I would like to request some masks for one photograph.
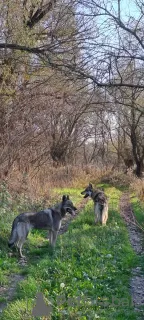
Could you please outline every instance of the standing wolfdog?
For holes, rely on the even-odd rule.
[[[32,212],[27,212],[19,214],[14,220],[12,226],[11,235],[8,244],[9,247],[12,247],[15,243],[18,248],[20,256],[21,258],[25,257],[22,254],[22,247],[27,237],[29,232],[31,228],[38,229],[44,229],[49,230],[50,244],[54,247],[56,242],[58,232],[61,226],[61,223],[62,217],[63,219],[67,212],[71,214],[71,215],[75,215],[75,212],[77,209],[69,198],[69,196],[67,196],[63,195],[61,203],[52,208],[49,208],[36,213]]]
[[[80,193],[85,196],[83,197],[86,198],[89,196],[91,197],[94,202],[94,207],[95,219],[95,223],[101,222],[100,223],[103,225],[105,225],[107,221],[108,217],[108,201],[107,197],[104,193],[104,192],[98,189],[94,190],[92,185],[90,182],[87,188],[83,191]]]

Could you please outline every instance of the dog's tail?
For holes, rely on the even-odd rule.
[[[8,242],[8,246],[11,247],[13,246],[17,239],[17,235],[18,237],[17,233],[17,229],[18,219],[16,219],[18,218],[14,219],[12,226],[12,228],[10,238]]]

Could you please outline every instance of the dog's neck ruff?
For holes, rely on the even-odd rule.
[[[67,208],[63,207],[62,206],[61,211],[60,213],[62,218],[66,215],[66,209]]]
[[[96,200],[98,195],[102,193],[102,191],[98,190],[92,190],[91,197],[95,202]]]

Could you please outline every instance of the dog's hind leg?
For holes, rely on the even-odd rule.
[[[26,258],[25,257],[22,253],[22,247],[24,243],[25,239],[25,237],[21,237],[23,236],[19,237],[19,239],[16,244],[16,245],[18,249],[19,256],[22,258]]]
[[[25,223],[21,222],[21,224],[20,222],[17,228],[17,232],[18,236],[17,246],[19,253],[20,257],[23,258],[26,256],[23,256],[22,252],[22,248],[25,241],[28,235],[29,231],[31,227],[30,224]]]
[[[21,239],[18,245],[18,248],[19,254],[21,258],[25,258],[25,257],[22,253],[22,247],[25,240],[26,239]]]
[[[104,209],[103,209],[101,221],[102,225],[106,225],[106,224],[108,217],[108,206],[106,205]]]
[[[104,224],[106,224],[106,223],[108,219],[108,211],[105,216]]]
[[[103,213],[101,219],[101,224],[104,225],[106,225],[106,221],[105,216]]]

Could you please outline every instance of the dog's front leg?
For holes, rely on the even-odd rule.
[[[53,242],[53,231],[51,230],[49,230],[49,239],[51,246]]]
[[[53,234],[52,245],[54,248],[55,245],[58,233],[58,231],[53,231]]]
[[[95,220],[95,224],[97,224],[100,220],[100,218],[98,205],[97,203],[94,207]]]
[[[97,215],[99,214],[95,215],[95,223],[96,225],[99,221],[99,215]]]

